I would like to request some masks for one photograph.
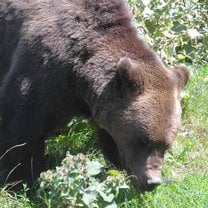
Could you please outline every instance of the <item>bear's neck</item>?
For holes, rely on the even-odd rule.
[[[100,53],[101,54],[96,54],[83,68],[82,72],[81,70],[82,77],[81,81],[79,78],[79,91],[80,95],[84,101],[88,106],[92,114],[98,114],[97,110],[97,106],[102,106],[106,105],[113,95],[113,85],[112,83],[114,79],[116,71],[116,67],[119,60],[119,57],[113,56],[105,57],[104,54]]]

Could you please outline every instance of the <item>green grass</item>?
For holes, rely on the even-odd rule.
[[[190,80],[186,88],[183,104],[184,113],[183,114],[183,120],[180,132],[175,141],[173,148],[165,155],[165,164],[163,172],[164,178],[171,178],[172,182],[166,182],[166,181],[153,192],[142,195],[139,194],[132,188],[122,193],[122,195],[117,197],[116,201],[119,208],[135,208],[139,207],[144,208],[199,208],[204,208],[208,207],[208,121],[208,66],[197,69],[191,69],[192,75]],[[65,134],[60,135],[47,141],[46,155],[49,155],[52,166],[58,165],[65,155],[66,151],[69,149],[71,153],[75,154],[79,152],[83,152],[93,158],[99,158],[103,160],[96,148],[97,146],[96,135],[92,129],[92,125],[86,120],[79,120],[75,119],[69,125],[70,130],[65,131]],[[38,208],[51,207],[46,198],[42,197],[45,201],[40,199],[35,195],[28,199],[25,194],[19,195],[5,193],[3,187],[0,192],[0,207],[7,208],[13,207]]]
[[[84,119],[74,118],[67,126],[65,130],[59,135],[55,137],[49,138],[46,142],[46,150],[45,152],[48,157],[52,167],[59,165],[62,160],[66,155],[67,150],[68,151],[72,154],[77,154],[81,152],[88,155],[97,151],[98,143],[97,141],[95,132],[92,125],[89,121]],[[56,150],[55,152],[54,150],[54,146]]]
[[[4,188],[3,187],[0,191],[0,207],[3,208],[30,208],[34,207],[34,203],[27,197],[25,193],[20,195],[14,194],[15,193],[10,193],[6,192]],[[26,191],[25,189],[24,193]]]
[[[126,206],[122,206],[131,208],[129,207],[158,208],[185,208],[192,207],[190,208],[208,207],[208,187],[207,185],[208,181],[208,177],[204,175],[192,174],[194,175],[188,174],[183,180],[179,179],[171,184],[158,187],[156,191],[149,193],[148,192],[145,196],[141,196],[138,200],[131,204],[131,202]]]

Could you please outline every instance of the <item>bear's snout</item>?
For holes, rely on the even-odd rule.
[[[135,187],[139,192],[143,193],[146,191],[151,191],[156,188],[156,187],[162,183],[162,175],[163,159],[162,155],[157,151],[154,151],[148,155],[148,151],[143,151],[143,154],[138,155],[137,160],[137,162],[133,164],[135,165],[129,167],[129,171],[130,175],[136,176],[132,178],[132,181]]]
[[[144,182],[146,187],[146,190],[149,191],[153,190],[156,186],[160,185],[162,181],[161,177],[162,171],[162,167],[163,159],[158,156],[159,155],[154,153],[153,155],[149,157],[147,161],[147,165],[145,173],[145,178]],[[149,163],[151,164],[148,164]]]
[[[141,186],[141,190],[142,192],[147,191],[151,191],[156,188],[156,187],[162,183],[161,172],[161,170],[152,170],[148,171],[148,172],[152,173],[150,174],[145,175],[144,180],[142,182],[143,184]]]
[[[134,176],[136,177],[132,177],[132,181],[135,187],[139,192],[144,193],[146,191],[151,191],[155,189],[156,187],[162,183],[162,179],[161,174],[162,170],[161,169],[157,169],[153,170],[149,169],[151,170],[148,170],[137,173],[138,174]],[[140,170],[142,170],[141,168]]]
[[[160,177],[154,176],[156,177],[151,177],[147,179],[147,185],[160,185],[161,183],[161,177]]]
[[[140,181],[138,177],[133,177],[132,180],[133,183],[135,188],[141,193],[143,193],[147,191],[151,191],[155,189],[156,187],[162,183],[162,181],[161,177],[157,176],[155,176],[146,178],[145,177],[141,180]]]
[[[151,191],[155,189],[156,187],[162,183],[162,180],[160,176],[151,176],[153,177],[149,177],[141,181],[143,182],[139,183],[138,182],[140,181],[137,181],[137,184],[135,184],[138,191],[142,193],[146,192],[147,191]]]
[[[145,190],[150,191],[154,189],[159,185],[160,185],[162,181],[161,178],[162,177],[155,176],[153,177],[151,177],[147,179],[146,184],[147,189]]]

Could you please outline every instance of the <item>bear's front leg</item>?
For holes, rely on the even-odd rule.
[[[43,132],[38,127],[41,122],[41,118],[38,123],[36,116],[33,114],[36,112],[26,113],[17,108],[19,110],[13,110],[12,109],[10,113],[8,108],[5,108],[2,113],[1,127],[0,148],[0,179],[1,183],[9,183],[11,182],[14,189],[18,189],[22,187],[22,183],[27,183],[30,187],[39,175],[41,171],[45,170],[44,151],[44,136],[40,134]],[[22,108],[27,109],[27,105],[23,105]],[[13,105],[14,109],[18,106]],[[20,112],[16,112],[20,110]]]
[[[1,98],[0,115],[1,119],[0,126],[0,180],[2,184],[11,182],[14,186],[14,189],[20,189],[22,182],[32,185],[34,181],[44,169],[45,164],[44,159],[44,149],[45,127],[44,123],[46,122],[45,117],[44,109],[40,102],[37,90],[31,86],[33,85],[30,76],[19,76],[15,74],[10,74],[1,89],[1,93],[0,100]]]
[[[13,142],[9,143],[5,142],[2,142],[0,150],[1,151],[0,164],[0,170],[1,184],[10,183],[13,190],[18,190],[22,188],[22,183],[26,183],[30,186],[33,184],[39,175],[41,171],[45,170],[44,149],[44,143],[42,139],[37,139],[37,141],[35,142],[25,141],[27,140],[20,142]]]

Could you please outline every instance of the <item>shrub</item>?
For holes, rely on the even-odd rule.
[[[178,62],[186,62],[191,64],[200,65],[207,64],[208,60],[207,56],[208,44],[208,23],[207,25],[208,19],[207,11],[208,9],[208,0],[192,0],[188,1],[174,0],[166,0],[168,1],[160,0],[140,0],[142,1],[134,0],[130,0],[128,1],[131,6],[136,19],[136,23],[139,29],[141,36],[157,51],[167,64],[172,64]]]
[[[95,160],[92,161],[88,158],[82,154],[80,154],[73,156],[68,153],[66,157],[62,162],[61,166],[52,171],[51,170],[41,173],[40,180],[40,187],[37,194],[44,202],[48,207],[60,208],[63,207],[87,207],[91,208],[102,207],[112,208],[117,207],[116,200],[122,192],[124,190],[128,188],[124,175],[118,173],[118,171],[110,171],[117,174],[106,175],[103,171],[103,164]]]

